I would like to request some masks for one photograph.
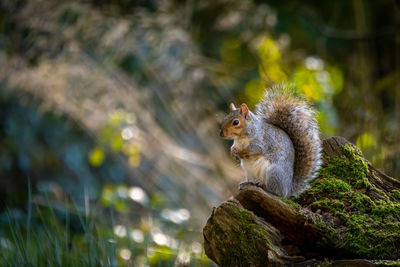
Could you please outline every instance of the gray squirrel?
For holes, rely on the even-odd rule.
[[[263,99],[257,104],[255,113],[251,112],[245,103],[238,108],[231,102],[230,107],[231,112],[223,119],[219,136],[233,141],[231,148],[231,156],[239,161],[245,175],[245,180],[241,185],[248,183],[254,184],[276,194],[284,197],[297,196],[307,188],[307,181],[314,178],[321,164],[321,153],[322,147],[319,135],[319,128],[314,116],[314,111],[305,100],[292,94],[292,88],[284,83],[273,87],[266,91]]]

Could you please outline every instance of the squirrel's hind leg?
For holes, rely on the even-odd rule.
[[[290,169],[286,169],[276,166],[278,165],[273,165],[268,171],[265,177],[265,183],[268,190],[276,194],[287,198],[290,193],[292,186],[293,173]]]

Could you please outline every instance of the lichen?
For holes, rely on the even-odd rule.
[[[335,244],[337,248],[345,251],[349,254],[371,259],[395,259],[400,257],[400,202],[400,190],[393,190],[387,194],[372,184],[368,178],[369,172],[368,163],[362,156],[361,152],[354,145],[346,144],[342,146],[343,157],[336,157],[326,158],[327,162],[319,172],[319,176],[310,183],[311,187],[297,198],[294,201],[313,211],[321,210],[322,214],[329,218],[337,217],[341,223],[338,227],[321,224],[329,233],[326,241]]]

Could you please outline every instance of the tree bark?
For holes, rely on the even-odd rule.
[[[302,257],[289,257],[280,245],[283,237],[277,229],[252,213],[243,208],[241,204],[236,200],[228,200],[213,210],[212,214],[204,230],[205,250],[207,255],[217,263],[223,266],[259,266],[260,263],[271,263],[283,265],[304,260]],[[245,255],[241,251],[246,251]]]
[[[265,191],[259,187],[250,184],[243,186],[233,200],[226,201],[213,210],[212,214],[203,230],[205,251],[208,256],[220,266],[274,266],[278,265],[309,266],[329,263],[336,266],[380,266],[384,264],[400,264],[394,260],[400,258],[400,181],[387,175],[376,169],[364,159],[357,148],[341,137],[333,137],[323,141],[323,167],[318,178],[313,181],[311,188],[295,199],[288,200]],[[387,241],[378,242],[382,239],[382,232],[388,235]],[[378,244],[371,244],[376,238]],[[331,188],[338,188],[337,193]],[[330,206],[325,203],[334,204]]]

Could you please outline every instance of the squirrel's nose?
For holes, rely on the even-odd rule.
[[[223,137],[224,137],[224,133],[222,128],[220,131],[220,136]]]

